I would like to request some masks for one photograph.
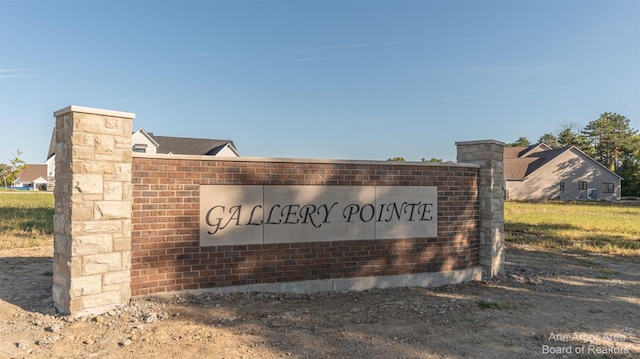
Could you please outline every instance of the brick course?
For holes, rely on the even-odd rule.
[[[132,176],[133,189],[131,290],[133,295],[254,284],[439,272],[473,268],[479,264],[479,249],[478,167],[452,164],[414,164],[375,162],[296,160],[223,160],[210,157],[166,156],[149,156],[134,154]],[[345,241],[338,238],[331,242],[199,247],[199,186],[212,184],[241,185],[407,186],[438,186],[438,238],[407,238],[387,240],[361,240]]]

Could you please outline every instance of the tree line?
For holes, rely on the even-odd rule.
[[[630,120],[624,116],[616,113],[605,112],[597,119],[590,122],[585,127],[575,124],[564,124],[557,133],[545,133],[536,142],[543,143],[555,149],[570,146],[576,147],[616,174],[623,178],[622,187],[622,196],[640,196],[640,136],[637,130],[630,127]],[[507,144],[507,146],[528,146],[532,144],[526,137],[520,137],[514,142]]]

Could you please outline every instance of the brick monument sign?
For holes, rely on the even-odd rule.
[[[433,286],[457,283],[500,274],[504,264],[502,143],[494,140],[458,142],[458,163],[426,163],[275,158],[245,158],[133,153],[131,139],[133,113],[72,106],[55,112],[56,168],[53,296],[58,311],[76,315],[97,314],[128,302],[131,296],[165,293],[209,291],[219,293],[244,291],[305,292],[340,290],[361,290],[384,287]]]

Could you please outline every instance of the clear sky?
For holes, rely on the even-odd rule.
[[[28,164],[44,162],[54,122],[53,112],[72,104],[135,113],[134,130],[140,127],[159,135],[233,140],[243,156],[361,159],[380,160],[400,155],[411,161],[434,157],[455,161],[455,141],[489,139],[511,142],[524,135],[533,142],[546,132],[555,132],[564,124],[575,123],[584,126],[604,112],[616,112],[630,119],[632,128],[640,129],[640,0],[603,0],[422,0],[338,0],[244,1],[0,0],[0,162],[7,162],[19,148]]]

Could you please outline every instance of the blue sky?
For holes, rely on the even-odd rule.
[[[410,161],[433,157],[455,161],[455,141],[489,139],[511,142],[523,135],[534,141],[547,132],[555,132],[564,124],[575,123],[584,126],[604,112],[616,112],[630,119],[632,128],[640,129],[640,1],[603,0],[415,1],[340,0],[306,1],[174,1],[64,0],[58,1],[0,0],[0,162],[7,162],[19,148],[28,163],[44,162],[54,122],[53,112],[72,104],[135,113],[134,130],[140,127],[159,135],[233,140],[243,156],[326,158],[381,160],[400,155]]]

